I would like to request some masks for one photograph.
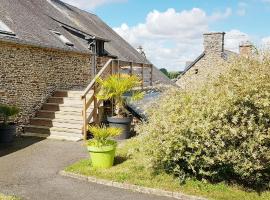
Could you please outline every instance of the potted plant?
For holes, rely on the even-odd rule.
[[[13,141],[14,135],[16,135],[16,126],[14,122],[10,122],[10,117],[14,117],[15,116],[19,113],[19,109],[17,107],[13,106],[4,105],[0,105],[0,116],[3,120],[3,122],[4,123],[0,124],[0,143],[9,143]]]
[[[94,168],[103,169],[109,168],[113,165],[117,143],[117,142],[111,139],[110,138],[110,137],[114,137],[122,133],[120,128],[110,127],[100,126],[102,127],[94,126],[89,126],[89,132],[93,134],[93,139],[89,140],[87,144],[88,150],[90,152],[91,162],[92,160],[92,165]]]
[[[114,112],[112,116],[107,118],[110,127],[118,127],[122,129],[122,134],[117,139],[126,139],[130,137],[130,128],[132,120],[132,115],[127,111],[126,106],[127,100],[130,99],[133,101],[143,98],[144,94],[143,92],[133,91],[131,90],[133,89],[141,84],[139,77],[135,75],[120,74],[116,74],[108,77],[104,80],[98,78],[98,82],[101,86],[101,90],[97,95],[97,99],[106,101],[107,100],[111,100],[115,106]],[[129,94],[129,98],[127,98],[126,94]]]

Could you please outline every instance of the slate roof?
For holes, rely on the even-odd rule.
[[[105,44],[105,49],[111,54],[116,56],[120,59],[137,62],[146,62],[146,60],[132,47],[116,33],[97,16],[57,0],[0,0],[0,19],[13,30],[17,37],[15,40],[18,42],[22,42],[34,44],[42,46],[49,46],[68,50],[83,51],[88,51],[86,41],[83,40],[69,33],[62,25],[67,25],[91,35],[111,41]],[[69,47],[62,43],[50,30],[58,31],[67,38],[74,44],[74,47]]]
[[[122,60],[143,63],[149,63],[149,61],[143,56],[97,16],[70,5],[58,0],[0,0],[0,20],[4,22],[17,36],[13,38],[2,34],[0,34],[0,40],[12,41],[18,43],[28,44],[37,46],[46,47],[79,52],[89,53],[87,42],[71,33],[65,27],[72,29],[85,34],[88,36],[94,36],[105,41],[105,50],[110,54]],[[160,73],[158,69],[154,68],[154,79],[166,83],[171,84],[170,80]],[[59,32],[74,44],[74,47],[66,46],[51,30]]]

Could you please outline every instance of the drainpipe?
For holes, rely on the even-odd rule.
[[[88,46],[89,44],[88,49],[91,51],[92,55],[92,67],[91,74],[93,77],[97,74],[96,63],[96,41],[95,37],[91,37],[93,38],[86,38],[87,42],[88,40]]]

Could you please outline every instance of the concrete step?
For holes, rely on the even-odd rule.
[[[81,98],[69,97],[51,97],[49,98],[47,103],[65,104],[72,104],[81,105],[83,104],[83,100],[82,102]]]
[[[50,133],[52,134],[60,132],[75,134],[81,135],[82,133],[82,128],[80,129],[64,128],[62,127],[63,128],[59,127],[54,127],[50,128]]]
[[[22,134],[22,136],[27,137],[35,137],[44,138],[48,138],[49,136],[49,134],[42,134],[36,133],[26,132]]]
[[[34,119],[30,119],[30,125],[37,126],[41,126],[52,127],[53,125],[52,119],[46,118],[32,118]]]
[[[54,97],[75,97],[80,98],[83,93],[83,91],[79,91],[75,90],[74,91],[70,90],[59,90],[55,92],[53,96]]]
[[[56,140],[71,141],[76,142],[81,141],[83,137],[81,135],[77,134],[69,134],[65,132],[61,133],[63,132],[56,133],[52,135],[41,134],[35,133],[26,132],[25,134],[24,132],[22,136],[27,137],[35,137],[51,139]]]
[[[36,113],[36,117],[43,118],[49,118],[51,119],[55,118],[55,113],[57,112],[53,111],[44,110],[40,110]]]
[[[66,135],[66,133],[62,134],[64,135],[51,135],[46,138],[48,139],[59,140],[64,141],[68,141],[77,142],[82,140],[82,137],[72,136]]]
[[[36,133],[41,135],[48,136],[51,134],[57,133],[61,132],[69,134],[69,133],[74,134],[82,135],[82,128],[74,128],[56,127],[50,127],[42,126],[28,125],[24,127],[24,132],[27,133]]]
[[[30,125],[28,125],[24,127],[24,132],[27,133],[34,133],[46,135],[48,136],[50,133],[50,127],[42,126]]]
[[[63,127],[65,127],[64,125],[66,124],[82,126],[83,122],[82,121],[82,117],[75,119],[69,119],[57,118],[53,119],[47,118],[34,118],[30,120],[30,125],[41,126],[52,127],[59,124],[60,123],[62,123]]]
[[[83,106],[84,105],[69,104],[65,104],[49,103],[45,103],[44,105],[43,103],[42,110],[53,111],[67,111],[82,112]],[[92,107],[93,109],[93,106]]]
[[[49,137],[47,138],[51,139],[64,140],[73,141],[77,141],[75,142],[82,140],[83,137],[82,133],[78,134],[78,133],[65,132],[61,131],[51,131],[51,133]]]
[[[78,123],[74,124],[76,123],[61,122],[53,122],[53,127],[63,128],[74,129],[82,130],[83,125],[82,122]]]

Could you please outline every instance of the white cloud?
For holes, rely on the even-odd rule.
[[[248,5],[247,3],[243,2],[239,2],[238,4],[238,8],[237,9],[236,14],[240,16],[245,16],[246,14],[246,9]]]
[[[243,42],[245,42],[251,40],[250,36],[249,35],[238,30],[232,30],[228,32],[226,32],[225,39],[225,48],[232,51],[237,52],[239,52],[239,45]]]
[[[142,45],[148,58],[159,68],[165,67],[170,70],[183,70],[186,61],[194,60],[203,50],[203,33],[208,32],[209,30],[209,24],[215,21],[224,19],[230,16],[232,12],[230,8],[227,9],[223,12],[217,12],[208,16],[204,10],[198,8],[194,8],[190,10],[185,10],[178,12],[172,8],[162,12],[155,10],[149,13],[146,18],[144,23],[141,23],[131,27],[127,23],[123,23],[120,27],[115,27],[114,30],[120,34],[124,38],[135,47]]]
[[[105,4],[116,3],[122,2],[126,2],[128,0],[61,0],[69,4],[80,8],[86,10],[93,10],[95,8]]]
[[[220,19],[225,19],[230,16],[232,15],[232,9],[230,8],[228,8],[224,11],[226,12],[216,12],[212,14],[214,15],[210,16],[210,19],[213,21],[222,20]]]
[[[270,50],[270,36],[266,37],[265,37],[261,39],[261,45],[263,49],[265,49]]]

